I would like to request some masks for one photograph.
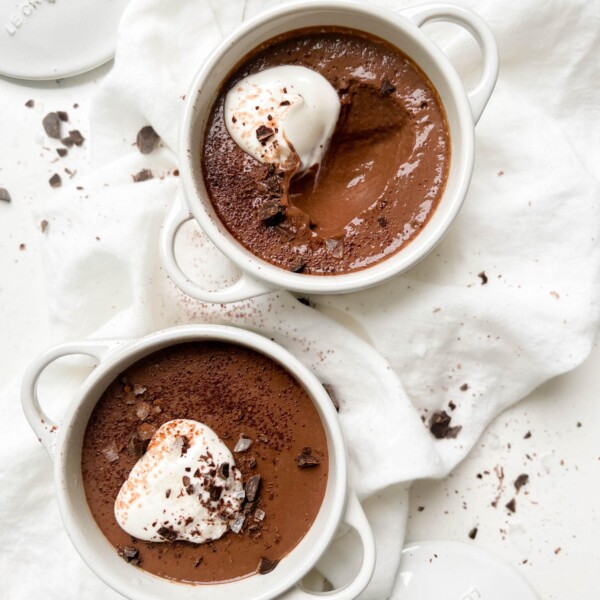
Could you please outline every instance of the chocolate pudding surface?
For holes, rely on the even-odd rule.
[[[192,342],[169,347],[151,354],[131,366],[106,389],[92,413],[85,433],[82,451],[82,471],[84,488],[90,510],[100,529],[122,556],[148,572],[173,580],[196,583],[208,583],[238,579],[270,568],[292,550],[304,536],[317,516],[325,493],[328,473],[328,456],[326,436],[317,411],[305,390],[285,369],[264,355],[237,345],[218,342]],[[239,535],[228,530],[219,540],[197,545],[185,542],[147,542],[134,539],[119,527],[113,512],[116,496],[155,430],[167,421],[181,418],[197,420],[211,427],[231,451],[246,483],[251,476],[261,475],[259,500],[244,505],[245,523]],[[308,449],[320,464],[301,469],[296,461]],[[241,435],[253,440],[246,452],[233,452]]]
[[[343,274],[367,268],[397,252],[418,235],[437,207],[444,190],[450,163],[450,137],[444,111],[436,91],[426,76],[407,56],[384,40],[349,29],[313,28],[288,33],[261,46],[244,59],[224,83],[209,118],[204,136],[201,163],[206,188],[217,215],[234,238],[255,255],[277,266],[296,272],[314,275]],[[320,167],[300,176],[274,165],[263,164],[242,150],[230,136],[224,121],[224,103],[227,92],[242,78],[268,68],[281,65],[300,65],[313,69],[325,77],[338,93],[342,107],[336,129]]]

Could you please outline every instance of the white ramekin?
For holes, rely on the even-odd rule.
[[[337,414],[329,397],[313,373],[285,349],[260,335],[234,327],[214,325],[188,325],[164,330],[136,340],[88,341],[60,345],[45,352],[32,363],[25,374],[22,386],[22,404],[27,419],[54,462],[54,473],[59,509],[67,532],[74,546],[91,569],[116,591],[133,600],[267,600],[280,597],[290,600],[314,600],[317,596],[303,589],[301,581],[327,549],[341,524],[347,524],[357,531],[362,542],[363,552],[361,567],[354,580],[345,587],[327,594],[331,600],[353,600],[366,587],[373,573],[375,562],[375,546],[370,526],[354,493],[348,488],[346,452]],[[280,364],[301,383],[313,401],[321,419],[326,435],[329,454],[329,476],[323,503],[315,521],[301,542],[280,562],[275,570],[265,575],[253,575],[234,582],[193,585],[170,581],[150,574],[125,562],[99,529],[86,502],[81,473],[81,453],[84,434],[90,416],[101,395],[113,380],[129,366],[145,356],[171,345],[201,340],[213,340],[240,345],[258,351]],[[52,421],[40,406],[37,394],[37,383],[40,375],[49,364],[60,357],[75,354],[90,355],[98,361],[98,365],[87,378],[69,405],[60,425]]]
[[[180,131],[179,158],[181,189],[165,221],[161,234],[160,246],[162,259],[168,273],[177,286],[188,295],[207,302],[224,303],[238,301],[280,289],[309,294],[334,294],[358,291],[384,282],[407,270],[428,254],[443,237],[462,206],[472,175],[474,156],[474,128],[494,88],[498,71],[498,50],[491,30],[482,18],[467,9],[447,4],[431,4],[393,11],[350,0],[310,1],[288,4],[263,13],[244,24],[220,44],[198,71],[186,99],[186,107]],[[445,191],[437,209],[419,235],[400,251],[381,262],[363,270],[347,274],[320,276],[288,272],[257,257],[239,243],[227,230],[214,211],[202,178],[200,154],[206,122],[223,81],[238,62],[263,42],[292,30],[315,26],[337,26],[353,28],[383,38],[407,54],[426,73],[438,92],[446,111],[451,137],[451,163]],[[241,278],[230,287],[216,291],[205,290],[183,273],[177,261],[174,248],[177,232],[184,223],[194,217],[210,239],[242,272]],[[464,27],[475,37],[483,53],[484,65],[480,82],[473,90],[466,92],[455,70],[445,55],[419,27],[432,21],[448,21]]]

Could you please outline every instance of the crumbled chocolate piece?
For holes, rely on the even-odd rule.
[[[289,270],[294,273],[302,273],[304,270],[306,266],[306,262],[300,257],[295,257],[296,258],[293,258],[291,264],[290,262]]]
[[[250,477],[247,482],[245,486],[245,490],[246,500],[249,502],[253,502],[258,499],[260,493],[261,481],[261,476],[257,474]]]
[[[49,224],[47,220],[46,221],[45,219],[40,222],[40,228],[42,233],[45,233],[47,229]]]
[[[478,528],[476,527],[475,527],[470,530],[468,535],[470,539],[474,540],[476,537],[478,532]]]
[[[177,539],[178,533],[171,527],[162,526],[157,530],[157,534],[167,541],[172,543]]]
[[[264,511],[260,509],[256,509],[254,513],[254,518],[259,521],[263,521],[264,520],[266,515],[265,511]]]
[[[139,396],[144,394],[146,392],[147,388],[139,384],[134,384],[133,388],[133,392],[135,396]]]
[[[132,176],[133,181],[136,182],[141,182],[153,179],[153,174],[151,170],[147,169],[142,169],[142,170]]]
[[[469,385],[467,383],[463,383],[460,387],[459,389],[462,391],[467,391],[469,389]]]
[[[194,568],[198,568],[202,563],[204,559],[203,557],[198,557],[194,563]]]
[[[126,448],[128,453],[138,459],[142,457],[145,453],[149,442],[149,440],[142,440],[137,432],[133,432],[129,437]]]
[[[529,475],[527,474],[520,474],[514,482],[514,486],[516,490],[517,494],[521,488],[522,487],[528,483],[529,479]]]
[[[113,440],[109,445],[102,450],[103,453],[107,461],[111,463],[119,460],[119,453],[116,444]]]
[[[510,500],[505,506],[511,513],[515,513],[516,511],[516,502],[515,498],[514,498]]]
[[[182,456],[188,453],[187,452],[190,446],[188,437],[184,435],[183,435],[179,437],[182,441],[181,452],[181,456]]]
[[[256,136],[258,141],[262,142],[267,140],[274,135],[274,130],[262,124],[256,131]]]
[[[481,285],[484,285],[488,283],[488,278],[484,271],[481,271],[478,275],[479,278],[481,278]]]
[[[61,143],[66,147],[69,148],[73,146],[75,144],[74,143],[71,137],[66,137],[61,139]]]
[[[220,477],[224,479],[228,479],[230,474],[230,467],[229,463],[224,463],[220,465],[219,469],[219,473]]]
[[[382,83],[380,90],[380,92],[382,96],[388,96],[395,92],[396,90],[395,86],[386,78],[385,78]]]
[[[150,154],[155,148],[160,140],[160,136],[155,131],[152,126],[149,125],[144,127],[137,133],[136,144],[140,152],[145,155]]]
[[[388,219],[386,217],[382,216],[381,216],[377,218],[377,221],[380,226],[384,228],[387,227],[388,223]]]
[[[139,402],[136,407],[136,415],[139,420],[144,421],[149,417],[151,408],[149,404],[145,402]]]
[[[19,249],[20,251],[24,251],[26,248],[26,244],[22,243],[19,245]]]
[[[3,188],[0,187],[0,201],[4,202],[9,203],[11,202],[11,198],[10,194],[7,189]]]
[[[529,432],[525,432],[527,433],[525,434],[523,439],[527,439],[531,438],[531,431],[527,431]]]
[[[323,384],[323,386],[325,390],[329,396],[337,412],[339,412],[340,408],[340,405],[335,393],[332,385],[328,384]]]
[[[165,493],[166,498],[168,499],[170,497],[171,493],[171,489],[167,489]]]
[[[68,113],[67,113],[64,111],[57,111],[57,114],[59,118],[62,122],[68,122],[69,120]]]
[[[33,99],[29,99],[25,104],[26,107],[29,108],[33,108],[35,105],[35,103]]]
[[[139,552],[136,548],[127,546],[118,546],[117,551],[119,556],[127,562],[136,566],[139,566],[141,562],[141,559],[139,555]]]
[[[60,138],[61,122],[58,114],[54,112],[49,112],[43,119],[42,124],[46,134],[51,138],[58,139]]]
[[[450,427],[451,417],[444,411],[436,411],[431,417],[429,423],[429,429],[436,439],[443,439],[456,438],[463,426]]]
[[[71,179],[76,175],[77,171],[73,171],[68,168],[66,168],[64,169],[67,174],[68,174],[70,179]]]
[[[82,135],[79,130],[73,130],[69,132],[69,136],[73,142],[76,146],[81,146],[85,140],[85,139]]]
[[[252,440],[248,438],[244,437],[240,437],[234,448],[234,452],[245,452],[249,449],[252,444]]]
[[[312,451],[310,447],[304,447],[299,455],[295,459],[298,468],[302,469],[314,467],[320,465],[320,459],[312,454]]]
[[[220,486],[211,486],[210,490],[209,491],[210,499],[213,501],[217,501],[221,498],[223,488]]]
[[[234,521],[230,526],[231,531],[232,531],[237,534],[241,531],[245,520],[245,516],[242,514],[238,514],[238,515]]]
[[[49,180],[49,183],[52,188],[57,188],[61,186],[62,184],[61,176],[55,173]]]
[[[68,154],[68,150],[65,148],[57,148],[56,151],[59,157],[64,157]]]
[[[261,205],[259,208],[259,218],[264,222],[266,226],[271,227],[276,226],[284,220],[285,216],[286,207],[281,204],[278,200],[269,200]]]
[[[335,258],[341,259],[344,253],[343,242],[342,240],[332,239],[326,239],[325,244],[327,251]]]
[[[426,509],[425,508],[424,506],[420,506],[417,508],[418,512],[422,512]]]
[[[289,100],[285,100],[281,102],[280,101],[280,106],[288,106],[290,105],[290,101]]]
[[[141,440],[145,441],[146,440],[150,440],[154,434],[157,428],[153,425],[149,423],[144,423],[138,427],[138,434]]]
[[[454,411],[456,408],[456,404],[451,400],[448,402],[448,406],[450,410]]]
[[[271,572],[275,569],[279,562],[279,560],[272,560],[265,557],[261,557],[259,564],[258,569],[259,574],[267,574]]]

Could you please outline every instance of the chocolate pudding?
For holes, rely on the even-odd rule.
[[[225,81],[212,109],[204,136],[201,163],[206,188],[217,215],[234,238],[255,255],[281,268],[312,275],[346,274],[372,266],[399,251],[419,234],[437,207],[444,190],[450,163],[449,130],[441,102],[431,82],[412,60],[384,40],[351,29],[313,28],[295,31],[265,43],[244,59]],[[306,67],[324,77],[339,97],[339,116],[319,162],[301,170],[299,157],[284,163],[272,158],[272,148],[285,142],[277,137],[283,124],[281,108],[294,103],[292,90],[280,85],[276,94],[248,95],[248,103],[255,97],[254,114],[227,112],[228,93],[242,92],[244,79],[269,69],[287,65]],[[253,135],[266,149],[257,159],[242,148],[231,135],[231,128],[244,126],[250,117]],[[306,128],[314,124],[307,120]]]
[[[328,454],[326,436],[315,406],[303,387],[286,370],[264,355],[240,346],[218,342],[195,342],[176,345],[153,353],[131,366],[108,387],[98,402],[90,418],[83,441],[82,464],[83,483],[90,510],[100,529],[123,559],[153,574],[180,582],[203,583],[222,582],[268,572],[299,543],[317,517],[325,492],[328,474]],[[144,541],[132,536],[122,529],[115,515],[124,505],[121,500],[128,484],[138,484],[139,467],[164,441],[164,432],[175,423],[197,429],[201,426],[212,429],[213,442],[223,444],[223,452],[234,460],[205,472],[211,478],[210,497],[204,506],[223,507],[225,492],[214,484],[214,478],[223,477],[232,484],[230,497],[239,497],[239,514],[232,514],[230,501],[226,531],[217,539],[210,539],[213,530],[191,531],[191,540],[196,533],[205,543],[177,540],[178,531],[195,516],[191,514],[185,521],[166,518],[166,499],[192,500],[198,489],[194,487],[201,475],[194,467],[185,467],[181,483],[168,487],[159,498],[160,513],[149,528],[154,541]],[[194,447],[189,435],[180,436],[176,459],[192,460]]]

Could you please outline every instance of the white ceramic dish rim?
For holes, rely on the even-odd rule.
[[[486,105],[496,81],[498,69],[498,51],[492,32],[481,17],[469,10],[446,4],[431,4],[394,11],[351,1],[324,1],[304,0],[268,11],[243,25],[219,45],[198,72],[188,94],[180,132],[179,157],[182,189],[165,222],[161,235],[161,256],[170,276],[183,291],[196,298],[211,302],[231,302],[259,295],[277,289],[314,294],[335,294],[361,290],[384,282],[412,267],[432,250],[442,238],[456,217],[463,203],[471,178],[474,156],[474,126]],[[451,134],[452,152],[450,172],[445,192],[437,210],[418,236],[407,246],[376,265],[349,274],[326,276],[318,276],[293,273],[262,260],[241,245],[226,229],[215,214],[198,171],[198,153],[194,150],[199,121],[203,127],[222,81],[237,62],[253,48],[276,35],[313,24],[315,14],[323,19],[322,25],[336,24],[334,14],[340,19],[351,14],[352,23],[346,25],[369,32],[363,24],[370,20],[394,29],[395,37],[378,34],[405,51],[408,42],[420,51],[427,60],[415,60],[435,84],[446,108]],[[182,272],[175,257],[174,245],[177,232],[183,223],[191,218],[190,212],[215,246],[243,272],[240,280],[228,288],[217,291],[204,290]],[[472,91],[466,93],[457,73],[445,55],[419,28],[425,23],[444,20],[458,24],[471,32],[479,44],[484,56],[484,67],[480,82]],[[220,74],[215,85],[207,85],[217,70]],[[254,40],[247,49],[248,38]]]
[[[253,332],[229,326],[215,325],[187,325],[160,331],[136,340],[95,340],[64,344],[50,349],[35,360],[25,374],[22,386],[22,399],[24,411],[31,426],[54,461],[54,473],[59,509],[66,530],[77,551],[95,573],[118,592],[134,600],[156,600],[167,597],[177,600],[228,600],[239,597],[248,600],[268,600],[284,595],[287,600],[302,600],[316,597],[298,585],[329,546],[341,522],[356,528],[363,545],[363,558],[360,570],[353,582],[328,596],[333,600],[352,600],[365,588],[373,573],[375,561],[374,541],[369,524],[354,494],[347,486],[347,467],[345,446],[335,409],[323,387],[311,371],[281,346]],[[315,522],[301,542],[286,556],[272,573],[221,584],[190,585],[173,582],[154,576],[128,564],[119,558],[94,521],[81,490],[80,464],[81,442],[89,416],[102,392],[116,376],[132,363],[149,354],[167,346],[198,340],[216,340],[244,346],[255,350],[273,359],[289,371],[304,387],[312,399],[321,417],[328,441],[330,474],[323,504]],[[57,358],[74,354],[91,355],[99,364],[86,379],[68,407],[60,425],[52,421],[41,408],[37,394],[38,379],[45,368]]]

